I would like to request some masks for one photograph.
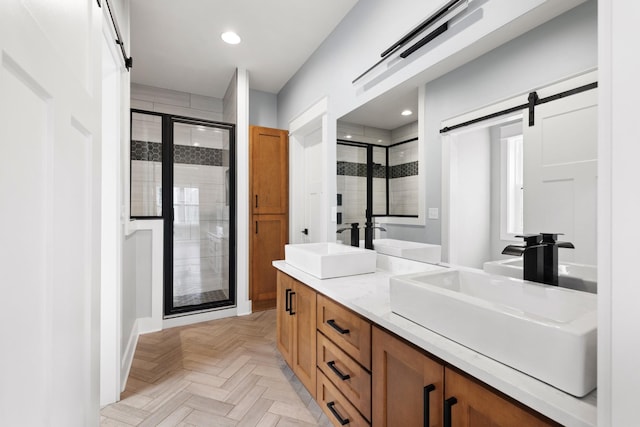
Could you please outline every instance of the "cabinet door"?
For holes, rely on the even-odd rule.
[[[288,210],[288,132],[283,130],[251,126],[250,131],[250,183],[252,214],[286,214]]]
[[[445,375],[445,406],[451,409],[444,408],[445,426],[470,427],[497,427],[520,426],[524,427],[533,426],[557,426],[558,424],[503,396],[481,384],[446,367]]]
[[[294,289],[294,281],[291,277],[281,272],[277,272],[277,279],[277,347],[280,352],[287,363],[291,368],[293,365],[293,318],[290,313],[289,307],[290,303],[290,294]]]
[[[254,215],[250,230],[252,237],[250,252],[250,262],[251,266],[250,277],[250,297],[252,301],[252,307],[255,312],[276,307],[276,270],[272,265],[272,261],[284,259],[284,246],[287,242],[288,228],[286,216],[282,215]]]
[[[311,394],[315,398],[316,388],[316,292],[310,288],[296,281],[291,299],[291,311],[293,318],[294,328],[293,351],[294,349],[293,362],[293,370],[299,379]]]
[[[373,414],[372,424],[379,427],[386,426],[411,427],[440,426],[442,422],[442,415],[444,376],[444,369],[442,365],[428,357],[418,350],[386,332],[376,327],[373,330],[372,374],[373,380],[372,402]]]

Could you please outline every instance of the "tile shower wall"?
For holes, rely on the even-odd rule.
[[[225,181],[229,159],[229,141],[225,133],[214,129],[177,125],[174,129],[174,206],[175,211],[174,248],[174,296],[179,296],[228,288],[229,258],[228,246],[229,226],[229,211]],[[134,114],[132,123],[131,178],[131,215],[160,215],[161,185],[161,120],[159,116]],[[223,121],[223,101],[220,99],[133,84],[131,90],[132,108],[215,121]]]
[[[338,208],[342,215],[342,225],[347,225],[354,222],[361,223],[360,238],[364,240],[364,232],[362,228],[366,221],[366,174],[367,170],[366,159],[366,149],[351,146],[337,145],[337,192],[342,195],[342,206]],[[385,214],[386,210],[386,155],[384,149],[374,150],[373,156],[374,160],[373,177],[373,213]],[[339,240],[348,241],[351,236],[345,235]]]
[[[390,204],[390,215],[418,215],[418,140],[391,147],[389,150],[390,178],[389,182]]]

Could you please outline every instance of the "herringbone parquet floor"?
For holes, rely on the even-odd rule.
[[[242,317],[223,319],[177,328],[140,336],[126,389],[120,402],[107,406],[101,410],[101,426],[265,426],[331,426],[329,421],[304,387],[286,365],[276,348],[276,312],[271,310]]]

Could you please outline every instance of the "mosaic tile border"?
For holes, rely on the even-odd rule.
[[[337,175],[350,176],[363,177],[367,177],[367,167],[366,163],[360,163],[341,161],[337,161]],[[374,164],[373,171],[373,178],[386,178],[386,167],[378,164]]]
[[[337,175],[348,176],[363,177],[367,177],[367,165],[364,163],[337,161]],[[391,166],[389,170],[390,179],[399,178],[418,175],[418,161],[417,161]],[[373,174],[373,178],[386,178],[386,172],[387,168],[381,165],[374,165]]]
[[[174,163],[183,164],[214,166],[227,166],[228,162],[228,155],[227,150],[217,149],[205,147],[200,147],[181,145],[174,145]],[[131,142],[131,160],[162,162],[162,143],[133,140]]]

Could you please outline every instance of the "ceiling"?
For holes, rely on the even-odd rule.
[[[339,118],[340,121],[387,130],[392,130],[413,122],[418,121],[418,87],[414,85],[399,85],[392,90],[388,91],[347,114]],[[402,116],[401,112],[406,109],[411,110],[413,114],[406,116]]]
[[[179,0],[132,0],[130,4],[131,16],[131,54],[134,59],[131,78],[136,83],[191,93],[222,98],[237,66],[249,71],[251,89],[277,94],[355,4],[358,0]],[[219,36],[226,31],[235,31],[243,39],[239,45],[227,45]]]

